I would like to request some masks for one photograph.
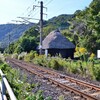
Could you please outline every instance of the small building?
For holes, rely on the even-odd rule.
[[[54,30],[56,31],[53,31],[47,36],[46,37],[43,41],[42,43],[42,47],[43,53],[44,51],[46,55],[50,54],[51,56],[55,56],[60,54],[63,58],[69,58],[67,57],[73,58],[74,57],[75,45],[71,42],[64,36],[61,34],[59,30]]]

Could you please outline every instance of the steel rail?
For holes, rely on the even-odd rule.
[[[90,84],[86,82],[80,81],[78,79],[74,79],[74,78],[63,75],[54,71],[53,71],[46,69],[45,69],[41,67],[34,66],[31,64],[27,64],[25,61],[24,63],[21,61],[13,59],[11,61],[9,58],[10,61],[18,66],[19,66],[31,72],[32,73],[33,73],[39,76],[47,79],[53,83],[65,89],[65,88],[70,91],[74,91],[73,92],[80,95],[85,98],[92,100],[99,100],[99,99],[94,97],[79,90],[71,87],[72,86],[68,86],[53,79],[42,74],[37,71],[36,70],[37,69],[41,71],[42,71],[46,72],[55,76],[55,75],[63,78],[67,80],[71,80],[69,81],[72,82],[86,86],[92,89],[95,89],[100,91],[100,87],[96,86],[97,85]],[[31,68],[35,68],[35,70],[34,70]],[[29,66],[31,67],[26,67]]]
[[[53,82],[55,84],[65,89],[66,88],[68,90],[80,95],[80,96],[85,98],[89,100],[98,100],[98,99],[92,96],[80,91],[76,89],[71,87],[72,86],[68,86],[62,83],[60,83],[56,81],[49,78],[49,80]]]
[[[50,70],[47,69],[42,67],[34,66],[30,63],[29,63],[31,67],[35,67],[35,68],[40,70],[43,71],[44,71],[50,74],[61,77],[76,83],[79,84],[86,86],[92,89],[96,89],[96,90],[100,91],[100,87],[93,84],[87,83],[89,82],[84,82],[84,81],[73,78],[59,73],[54,71]],[[24,63],[28,65],[25,61],[23,64],[24,64]],[[19,60],[19,62],[20,62],[20,61]]]

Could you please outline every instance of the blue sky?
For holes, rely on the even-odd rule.
[[[38,20],[40,15],[39,8],[37,8],[33,11],[32,12],[33,5],[38,5],[39,7],[39,2],[37,2],[41,0],[0,0],[0,24],[11,23],[12,21],[10,20],[22,20],[17,18],[18,17],[25,17],[38,18]],[[44,4],[44,6],[48,7],[47,8],[47,12],[45,8],[44,10],[44,13],[48,14],[47,17],[44,15],[44,19],[46,20],[52,17],[57,16],[61,14],[73,14],[76,10],[80,9],[78,10],[84,10],[86,6],[87,8],[89,5],[92,1],[93,0],[43,0]],[[31,20],[32,22],[36,22],[35,20]]]

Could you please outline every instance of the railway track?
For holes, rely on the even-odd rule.
[[[71,92],[71,93],[75,93],[77,95],[73,98],[75,98],[75,100],[100,100],[100,87],[86,82],[70,77],[59,73],[48,69],[46,68],[41,67],[34,65],[30,63],[26,63],[26,62],[14,59],[9,59],[11,58],[7,59],[8,62],[9,60],[9,62],[14,64],[22,68],[27,70],[28,71],[41,77],[55,85],[60,87]]]

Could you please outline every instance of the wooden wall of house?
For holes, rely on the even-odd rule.
[[[74,53],[75,49],[48,49],[48,52],[51,56],[55,56],[60,54],[63,58],[68,58],[69,57],[73,59],[74,57]]]

